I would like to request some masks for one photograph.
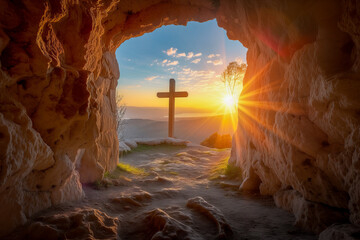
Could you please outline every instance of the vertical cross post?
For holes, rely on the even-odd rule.
[[[169,82],[169,107],[168,126],[168,135],[169,137],[173,137],[174,135],[174,124],[175,106],[175,95],[174,97],[175,91],[175,81],[174,79],[170,79]]]
[[[169,92],[159,92],[157,93],[157,97],[162,98],[169,98],[169,107],[168,126],[168,135],[169,137],[173,137],[174,135],[174,130],[175,102],[175,98],[178,97],[187,97],[189,93],[185,92],[176,92],[175,89],[175,81],[174,79],[170,79],[169,82]]]

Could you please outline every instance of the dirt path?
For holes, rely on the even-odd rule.
[[[33,222],[18,231],[11,239],[26,235],[30,239],[59,239],[63,238],[72,239],[222,239],[316,239],[315,235],[305,233],[293,226],[294,218],[291,214],[275,207],[272,198],[255,195],[247,195],[240,193],[238,189],[240,181],[228,180],[222,175],[225,159],[230,155],[229,150],[219,151],[201,147],[186,147],[162,145],[158,146],[140,146],[132,152],[122,157],[120,168],[112,174],[107,174],[107,179],[98,184],[98,190],[92,186],[85,186],[86,198],[80,203],[62,205],[44,212],[35,217]]]

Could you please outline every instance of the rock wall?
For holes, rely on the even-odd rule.
[[[68,0],[30,1],[26,0],[12,1],[1,0],[0,5],[0,132],[0,216],[0,236],[9,232],[40,210],[67,201],[80,200],[83,196],[81,182],[91,182],[102,178],[104,172],[115,168],[118,160],[118,143],[115,120],[115,90],[119,76],[119,70],[115,55],[116,48],[127,39],[152,31],[165,24],[186,24],[188,20],[204,21],[215,17],[215,8],[210,1],[196,1],[192,3],[185,1],[131,1],[116,0],[110,1],[72,1]]]
[[[115,125],[115,88],[120,74],[114,52],[122,42],[168,24],[185,24],[189,21],[205,21],[216,17],[220,26],[227,30],[229,38],[240,40],[249,50],[247,60],[249,66],[239,108],[239,127],[235,138],[231,160],[243,168],[245,180],[242,189],[260,189],[261,193],[275,195],[278,204],[290,210],[299,209],[291,206],[300,201],[309,201],[339,209],[349,209],[351,222],[360,225],[359,202],[360,197],[359,176],[359,87],[359,5],[356,0],[339,2],[335,0],[299,1],[273,0],[269,1],[251,0],[120,0],[79,1],[73,0],[15,1],[1,0],[0,5],[0,175],[0,215],[9,217],[0,219],[0,235],[5,234],[24,222],[35,213],[50,206],[66,201],[79,200],[83,195],[81,182],[90,182],[102,177],[104,172],[115,167],[118,157],[118,144]]]
[[[237,8],[231,3],[221,5],[221,12],[231,13],[217,18],[220,26],[228,30],[229,37],[240,40],[248,49],[247,61],[248,68],[244,81],[244,89],[240,97],[238,129],[234,139],[231,161],[243,167],[244,181],[241,190],[259,190],[262,194],[273,195],[277,205],[293,212],[297,219],[297,223],[312,231],[319,232],[331,223],[338,221],[347,221],[350,213],[350,221],[360,226],[360,147],[360,88],[359,59],[360,1],[240,1]]]

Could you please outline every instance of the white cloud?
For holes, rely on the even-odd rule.
[[[162,51],[165,53],[169,56],[175,55],[177,51],[177,48],[176,48],[170,47],[172,48],[165,50],[167,51]]]
[[[207,56],[209,57],[207,58],[211,58],[218,57],[221,55],[219,54],[211,54]]]
[[[175,56],[177,57],[186,57],[186,54],[184,53],[180,53]]]
[[[199,58],[196,59],[191,62],[194,63],[196,64],[200,62],[202,60]]]
[[[195,78],[199,80],[202,80],[212,78],[214,77],[215,71],[205,70],[193,70],[189,68],[183,68],[183,71],[179,74],[189,75],[189,77]]]
[[[180,53],[175,56],[178,57],[187,57],[185,58],[190,59],[194,57],[198,57],[202,56],[202,53],[193,54],[195,53],[193,52],[188,52],[188,54],[184,53]]]
[[[174,66],[178,64],[180,62],[176,61],[171,61],[173,62],[169,61],[168,62],[166,65],[167,66]]]
[[[169,61],[166,59],[161,62],[164,64],[168,62]]]
[[[193,70],[190,68],[182,68],[182,71],[179,71],[177,80],[180,80],[180,84],[185,87],[198,88],[205,89],[210,88],[208,87],[213,88],[214,82],[221,82],[214,76],[216,76],[216,72],[211,70]]]
[[[151,76],[146,78],[145,79],[145,80],[150,81],[151,81],[159,77],[160,76]]]
[[[222,59],[217,59],[219,60],[208,60],[207,63],[215,65],[223,65],[223,63]]]
[[[213,63],[215,65],[223,65],[223,61],[220,59],[216,60],[214,60]]]
[[[171,72],[171,74],[177,74],[177,80],[180,80],[183,85],[184,83],[184,86],[191,87],[200,87],[202,88],[207,86],[210,85],[212,86],[214,81],[215,82],[219,80],[216,77],[216,72],[211,70],[194,70],[190,68],[183,68],[180,70]]]
[[[194,53],[192,52],[188,52],[187,58],[190,59],[194,56]]]

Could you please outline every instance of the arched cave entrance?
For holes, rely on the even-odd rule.
[[[317,217],[322,212],[349,210],[351,223],[360,224],[359,192],[359,100],[357,92],[359,88],[359,15],[354,1],[270,1],[266,3],[258,1],[128,1],[84,2],[50,1],[43,4],[36,4],[26,1],[4,1],[1,8],[0,51],[1,57],[0,114],[1,170],[0,203],[2,216],[10,216],[0,220],[0,234],[4,235],[44,208],[64,202],[78,200],[84,196],[79,178],[85,182],[93,180],[116,165],[118,154],[116,134],[114,130],[115,88],[119,73],[114,51],[124,41],[168,24],[184,24],[188,21],[204,21],[216,18],[220,27],[226,29],[229,38],[239,40],[249,49],[247,57],[248,69],[244,80],[252,83],[247,92],[259,92],[249,96],[248,103],[265,102],[277,103],[276,111],[268,111],[264,108],[251,108],[245,118],[258,119],[246,128],[239,128],[236,135],[239,140],[233,147],[232,161],[242,166],[244,170],[246,189],[258,188],[262,194],[274,195],[276,204],[294,212],[299,222],[306,226],[322,226]],[[279,83],[278,91],[266,90],[261,86]]]
[[[190,94],[185,98],[177,98],[175,102],[175,123],[174,137],[188,140],[195,144],[199,144],[211,135],[216,133],[224,136],[224,144],[230,148],[232,135],[236,129],[237,119],[235,102],[225,102],[223,98],[230,97],[230,91],[221,80],[221,75],[231,61],[246,66],[245,62],[247,49],[238,41],[232,41],[227,38],[225,29],[219,28],[215,19],[204,23],[188,22],[186,26],[164,26],[142,36],[125,41],[116,51],[116,55],[120,70],[120,76],[117,87],[117,99],[121,99],[118,105],[124,104],[125,112],[124,120],[121,125],[124,139],[145,138],[165,138],[168,134],[168,99],[157,98],[156,92],[167,92],[169,88],[169,79],[174,78],[176,82],[176,91],[186,91]],[[234,95],[238,96],[242,87],[242,79],[244,75],[245,69],[239,75],[237,82],[234,86]],[[219,138],[217,146],[221,145]],[[125,150],[120,146],[120,151]]]

